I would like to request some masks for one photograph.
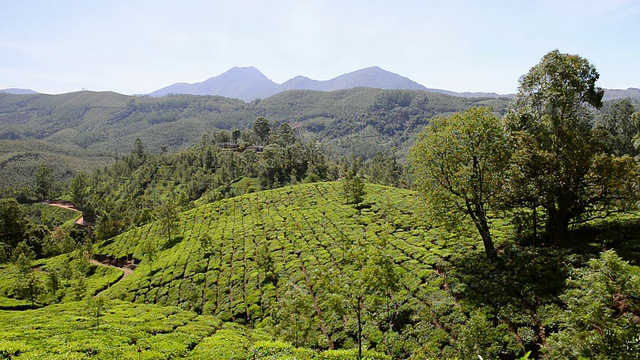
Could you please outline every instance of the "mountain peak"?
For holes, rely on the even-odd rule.
[[[150,93],[151,96],[163,96],[169,94],[215,95],[231,98],[236,98],[245,101],[250,101],[257,98],[266,98],[276,94],[279,85],[269,79],[256,68],[252,67],[234,67],[219,75],[208,79],[202,82],[190,84],[182,83],[177,83]]]
[[[407,78],[385,70],[377,66],[373,66],[342,75],[330,80],[322,81],[315,80],[299,75],[280,85],[270,80],[254,66],[247,67],[234,67],[219,75],[208,79],[200,83],[189,84],[179,83],[157,90],[149,95],[154,96],[162,96],[167,94],[176,93],[200,95],[215,95],[241,99],[245,101],[249,101],[259,98],[266,98],[286,90],[308,90],[329,91],[347,89],[357,87],[365,87],[385,89],[395,89],[428,90],[425,87]]]
[[[356,87],[367,87],[383,89],[396,89],[419,90],[427,90],[427,88],[407,78],[383,69],[377,66],[373,66],[338,76],[337,78],[330,80],[331,86],[329,90],[338,90]]]

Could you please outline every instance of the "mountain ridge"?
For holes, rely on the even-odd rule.
[[[5,89],[0,89],[0,93],[5,93],[17,95],[32,95],[37,94],[39,93],[30,89],[14,88],[7,88]]]
[[[332,91],[363,87],[374,88],[386,90],[417,90],[428,91],[450,95],[465,97],[493,97],[512,96],[485,92],[481,93],[467,92],[461,93],[445,90],[428,88],[408,78],[381,68],[376,65],[340,75],[328,80],[317,80],[301,75],[296,76],[280,84],[269,79],[254,66],[247,67],[234,67],[219,75],[201,82],[191,83],[176,83],[159,89],[148,94],[149,96],[156,97],[172,94],[203,95],[213,95],[239,99],[248,102],[257,99],[264,99],[282,92],[292,90],[305,90]]]

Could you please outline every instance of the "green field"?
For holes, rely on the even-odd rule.
[[[211,315],[200,315],[174,307],[164,307],[153,305],[135,304],[119,301],[108,301],[101,310],[99,319],[95,315],[95,310],[89,301],[82,301],[50,306],[42,309],[21,311],[0,311],[0,358],[7,359],[169,359],[181,358],[196,359],[290,359],[310,360],[354,359],[354,351],[335,351],[319,352],[295,348],[289,344],[275,341],[263,331],[253,331],[233,323],[223,323]],[[383,355],[367,352],[367,359],[388,359]]]
[[[138,245],[150,238],[161,251],[157,259],[150,264],[143,262],[135,273],[125,281],[107,292],[111,296],[135,301],[184,306],[215,314],[225,319],[244,318],[253,323],[265,317],[262,308],[255,309],[255,305],[273,303],[290,285],[301,286],[311,292],[317,285],[313,279],[322,275],[317,273],[339,267],[346,247],[356,243],[363,245],[363,252],[375,246],[402,268],[407,281],[404,285],[408,290],[421,284],[422,279],[432,273],[432,264],[449,252],[442,234],[420,219],[414,192],[369,184],[367,188],[366,207],[360,210],[344,204],[339,183],[315,183],[250,194],[206,205],[181,214],[176,231],[177,235],[170,244],[157,223],[137,228],[100,244],[95,253],[116,258],[134,257],[144,259]],[[202,249],[200,238],[206,235],[210,236],[213,244],[210,249]],[[272,259],[273,269],[265,269],[258,258],[266,256]],[[192,286],[196,291],[188,300],[180,289]],[[269,276],[276,277],[278,286],[272,286],[275,281],[266,281]]]

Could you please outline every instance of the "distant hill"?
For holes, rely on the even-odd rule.
[[[378,67],[371,67],[344,74],[332,79],[324,81],[313,80],[302,76],[298,76],[284,83],[280,87],[281,91],[288,90],[308,90],[331,91],[347,89],[358,87],[365,87],[383,89],[425,90],[429,89],[407,78],[391,72],[382,69]]]
[[[6,89],[0,89],[0,93],[6,93],[19,95],[32,94],[38,94],[37,92],[30,89],[9,88],[8,88]]]
[[[298,90],[334,91],[361,87],[391,90],[418,90],[429,91],[448,95],[466,97],[499,97],[503,95],[492,93],[474,93],[470,92],[460,93],[444,90],[428,88],[410,79],[375,66],[340,75],[332,79],[323,81],[311,79],[304,76],[297,76],[281,84],[275,83],[254,67],[235,67],[220,75],[198,83],[176,83],[148,94],[154,97],[164,96],[169,94],[214,95],[238,99],[248,102],[258,98],[265,99],[284,91]]]
[[[627,88],[626,90],[620,89],[605,89],[604,100],[617,100],[621,99],[630,98],[634,99],[636,98],[640,98],[640,89],[636,88]]]
[[[171,94],[214,95],[250,101],[256,98],[266,98],[271,96],[278,92],[279,85],[269,79],[257,69],[254,67],[235,67],[220,75],[208,79],[203,82],[190,84],[186,83],[180,83],[174,84],[148,94],[155,97]]]
[[[258,102],[246,102],[215,96],[177,95],[160,97],[140,96],[128,96],[110,92],[94,92],[86,91],[56,95],[19,95],[0,93],[0,188],[18,184],[31,187],[38,164],[56,164],[54,171],[57,178],[68,179],[78,170],[88,172],[101,167],[129,151],[138,137],[151,152],[173,151],[193,145],[199,141],[204,133],[214,134],[217,130],[248,129],[258,116],[264,116],[275,126],[287,121],[303,137],[332,148],[333,157],[354,153],[368,159],[383,150],[396,149],[401,155],[406,153],[418,131],[434,116],[445,115],[479,105],[493,106],[498,112],[503,112],[508,102],[503,99],[469,99],[420,90],[384,90],[361,87],[330,92],[309,90],[285,91]]]

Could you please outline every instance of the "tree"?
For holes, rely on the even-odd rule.
[[[166,234],[168,239],[168,243],[171,243],[172,239],[171,234],[175,227],[175,224],[178,219],[178,212],[177,205],[172,195],[171,197],[159,203],[156,208],[156,216],[160,224],[162,231]]]
[[[129,169],[130,170],[134,170],[138,168],[145,163],[149,155],[142,141],[138,138],[136,138],[133,148],[128,156],[125,157],[125,161]]]
[[[587,219],[599,211],[629,206],[637,196],[635,188],[634,166],[630,159],[622,160],[602,155],[605,148],[594,134],[591,124],[592,108],[601,108],[604,91],[595,85],[599,75],[594,66],[585,59],[575,55],[563,54],[556,50],[545,55],[542,61],[521,78],[518,93],[505,118],[509,141],[515,147],[509,184],[512,188],[511,202],[515,206],[541,206],[546,212],[546,230],[553,243],[559,244],[564,241],[570,223]],[[615,180],[609,176],[621,176]]]
[[[89,315],[93,318],[96,330],[99,330],[100,322],[100,318],[104,315],[104,311],[108,308],[108,299],[104,296],[99,295],[91,298],[86,301],[86,309]]]
[[[151,269],[153,261],[154,261],[157,255],[158,251],[158,250],[155,243],[149,238],[146,238],[140,245],[140,251],[145,260],[147,261],[149,265],[149,269]]]
[[[26,245],[23,241],[14,251],[14,262],[17,272],[13,290],[20,298],[29,300],[33,307],[42,290],[42,285],[39,277],[31,266],[31,262],[35,257],[35,253],[25,250],[20,250],[22,244],[26,247]]]
[[[392,331],[393,321],[387,315],[395,316],[384,310],[394,301],[392,298],[399,288],[399,268],[387,253],[388,238],[384,234],[376,241],[369,240],[364,232],[361,237],[341,233],[337,244],[341,249],[342,255],[336,258],[337,268],[328,268],[321,272],[327,276],[322,278],[322,287],[326,288],[330,302],[336,314],[340,314],[344,317],[343,326],[348,327],[353,326],[358,350],[358,359],[362,359],[363,349],[363,342],[367,335],[384,330]],[[380,319],[384,324],[374,322]]]
[[[362,160],[358,157],[349,163],[345,163],[343,171],[344,173],[344,177],[342,181],[343,196],[344,196],[347,204],[358,206],[363,202],[366,191],[363,177],[359,174],[359,170],[362,166]]]
[[[23,236],[26,232],[28,223],[25,212],[15,199],[0,199],[0,239],[9,245],[13,246],[22,240]]]
[[[395,155],[390,152],[380,152],[365,164],[365,172],[369,181],[389,186],[397,186],[399,185],[403,170],[401,165],[398,162]]]
[[[634,116],[634,107],[629,99],[623,99],[603,107],[603,114],[597,124],[597,128],[605,132],[605,144],[607,145],[609,152],[619,156],[625,155],[636,156],[638,153],[634,146],[633,139],[640,130],[640,124]]]
[[[79,301],[83,300],[86,296],[87,288],[86,280],[84,276],[77,273],[75,273],[72,278],[71,289],[72,297],[75,301]]]
[[[34,250],[28,245],[26,241],[22,241],[16,245],[12,252],[12,262],[17,263],[20,258],[23,257],[29,261],[29,263],[36,258],[36,254]]]
[[[271,132],[271,128],[268,121],[265,117],[259,116],[254,122],[252,128],[254,133],[257,137],[260,145],[266,145]]]
[[[314,317],[313,301],[308,292],[297,284],[290,282],[284,287],[286,290],[279,298],[273,315],[275,319],[275,329],[279,337],[287,341],[291,341],[295,347],[299,347],[304,346],[308,347],[317,346],[317,330],[318,322]]]
[[[41,280],[35,271],[31,271],[21,276],[19,276],[16,280],[15,290],[20,296],[22,298],[30,301],[32,307],[35,306],[36,301],[42,292],[43,289]]]
[[[81,210],[84,210],[88,195],[87,190],[87,179],[83,172],[79,172],[72,180],[69,187],[69,191],[71,194],[72,201],[75,207]]]
[[[472,108],[462,113],[458,113],[448,118],[434,118],[423,132],[419,134],[417,141],[410,153],[411,169],[415,178],[415,187],[427,199],[426,206],[429,214],[442,220],[447,224],[457,224],[461,215],[472,220],[482,239],[487,257],[491,260],[497,256],[491,235],[488,222],[488,211],[499,203],[499,197],[503,184],[510,154],[499,119],[487,108]]]
[[[276,142],[281,146],[285,147],[295,144],[296,140],[295,132],[288,123],[285,122],[280,125],[277,131]]]
[[[237,144],[241,136],[241,131],[237,128],[233,128],[231,132],[231,139],[234,144]]]
[[[47,199],[51,194],[53,187],[53,177],[52,170],[49,166],[45,165],[40,165],[37,169],[35,174],[36,182],[36,195],[41,199]]]
[[[63,294],[59,291],[61,288],[61,283],[59,277],[58,270],[54,269],[49,269],[47,272],[45,287],[47,293],[50,301],[56,303],[60,301]]]

